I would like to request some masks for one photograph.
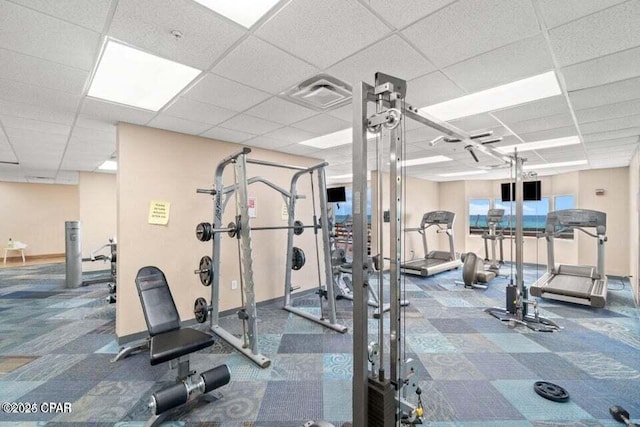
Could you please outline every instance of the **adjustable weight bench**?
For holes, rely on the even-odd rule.
[[[208,395],[208,393],[230,382],[230,372],[225,364],[199,374],[195,380],[196,371],[190,371],[188,355],[199,350],[212,346],[214,342],[213,336],[191,328],[180,328],[180,319],[165,276],[158,267],[146,266],[138,271],[135,281],[149,333],[150,364],[155,365],[169,361],[171,369],[177,369],[177,380],[176,384],[155,392],[151,397],[149,405],[153,415],[144,426],[148,427],[159,425],[168,414],[170,410],[187,403],[192,404],[199,400],[211,402],[222,397],[220,393]]]

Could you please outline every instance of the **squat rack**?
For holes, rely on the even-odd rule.
[[[408,384],[406,372],[403,368],[401,340],[402,334],[401,298],[402,286],[400,275],[403,243],[402,225],[403,215],[404,180],[402,168],[404,135],[400,126],[405,119],[409,118],[438,131],[450,138],[449,142],[462,142],[475,158],[474,150],[483,153],[501,163],[484,169],[513,167],[516,175],[516,256],[517,274],[516,281],[517,295],[514,314],[522,320],[524,313],[525,295],[522,250],[522,168],[524,160],[515,151],[513,155],[507,155],[491,148],[478,139],[488,135],[472,135],[458,128],[422,112],[406,103],[406,81],[380,73],[375,73],[375,86],[360,82],[353,87],[353,148],[352,152],[353,184],[353,362],[354,370],[352,394],[353,422],[354,427],[385,427],[391,425],[400,425],[401,411],[406,409],[401,394],[403,387]],[[389,195],[390,249],[390,311],[389,360],[390,374],[387,379],[385,371],[384,351],[383,316],[379,320],[379,369],[377,373],[369,371],[370,351],[367,308],[369,280],[367,260],[367,165],[368,153],[367,132],[377,133],[377,170],[381,171],[383,147],[389,147],[390,167]],[[370,102],[375,104],[377,113],[367,116],[367,107]],[[382,211],[383,195],[378,198],[378,210]],[[382,188],[381,172],[377,184]],[[382,227],[383,217],[377,219]]]
[[[258,343],[257,318],[253,271],[251,226],[249,216],[248,185],[260,182],[273,189],[281,195],[287,208],[288,218],[288,226],[280,226],[256,227],[252,230],[288,229],[284,298],[283,309],[342,333],[346,332],[347,328],[337,323],[336,312],[332,283],[331,259],[329,240],[325,172],[326,162],[307,167],[276,163],[263,160],[247,158],[252,149],[245,147],[241,150],[223,159],[215,169],[214,189],[198,189],[197,193],[212,194],[214,215],[212,227],[213,240],[212,249],[212,264],[209,271],[212,276],[211,297],[211,304],[207,309],[210,314],[210,329],[217,335],[262,368],[268,367],[271,361],[259,352]],[[304,228],[313,228],[316,242],[316,252],[320,306],[320,317],[291,306],[292,286],[291,282],[294,247],[293,238],[300,226],[296,224],[295,212],[296,201],[306,197],[298,193],[297,186],[299,178],[310,173],[312,193],[314,193],[313,175],[316,175],[319,195],[320,217],[316,213],[315,194],[312,194],[314,224]],[[241,287],[244,308],[239,312],[239,316],[246,325],[246,333],[239,339],[219,324],[219,313],[221,242],[222,234],[233,230],[233,236],[238,240]],[[261,176],[247,178],[246,163],[288,169],[296,171],[292,177],[289,191]],[[233,195],[235,199],[236,209],[236,220],[232,227],[223,227],[222,219],[226,206]],[[233,165],[234,169],[235,182],[229,186],[224,187],[223,174],[227,165]],[[329,319],[324,319],[322,301],[325,291],[328,297]],[[324,286],[320,265],[320,255],[324,260]],[[321,231],[323,252],[319,250],[318,231]]]

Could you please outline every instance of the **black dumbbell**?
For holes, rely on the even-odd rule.
[[[616,405],[609,408],[610,413],[615,420],[626,425],[626,426],[633,427],[636,425],[632,423],[631,424],[629,412],[620,406]]]

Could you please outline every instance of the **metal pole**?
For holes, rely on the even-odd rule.
[[[353,143],[352,158],[353,180],[353,244],[353,305],[353,372],[352,403],[353,427],[367,427],[368,383],[368,281],[366,268],[367,264],[367,219],[366,215],[367,203],[367,141],[366,137],[367,103],[368,94],[372,88],[362,81],[353,87]]]
[[[307,167],[306,167],[291,165],[276,163],[268,161],[255,159],[247,159],[246,162],[252,164],[256,164],[266,166],[290,169],[303,171],[307,169]]]
[[[329,211],[327,199],[327,193],[325,171],[324,167],[317,170],[317,177],[319,190],[320,220],[324,261],[325,279],[325,283],[329,305],[329,319],[332,324],[337,324],[337,317],[333,281],[333,277],[331,261],[331,245],[329,231]]]
[[[516,312],[519,320],[522,320],[524,313],[524,306],[523,299],[526,298],[524,284],[523,261],[523,179],[522,175],[523,169],[523,160],[518,154],[516,149],[514,153],[514,159],[516,192],[516,230],[515,237],[516,279],[517,301]]]
[[[81,225],[80,221],[65,221],[65,256],[66,288],[76,288],[82,286],[82,250]]]

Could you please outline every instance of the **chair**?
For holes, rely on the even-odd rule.
[[[212,346],[215,340],[212,335],[190,328],[181,328],[179,316],[164,273],[156,267],[148,266],[140,269],[135,280],[149,334],[150,364],[155,365],[169,361],[172,370],[177,368],[177,383],[154,393],[149,404],[153,414],[145,425],[149,427],[160,424],[169,413],[168,411],[185,404],[203,400],[210,402],[221,398],[220,394],[206,394],[230,382],[230,372],[225,364],[201,373],[195,380],[196,371],[190,371],[188,355],[199,350]]]

